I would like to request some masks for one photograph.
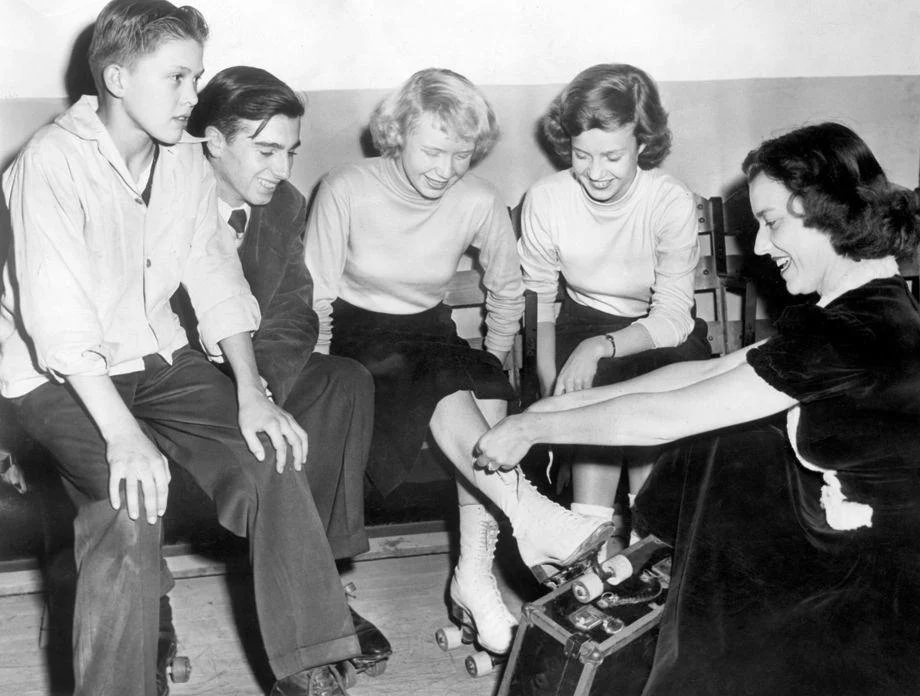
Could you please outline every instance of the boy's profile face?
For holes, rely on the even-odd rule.
[[[203,46],[193,39],[175,39],[162,42],[154,51],[136,59],[133,65],[122,69],[122,90],[121,98],[123,109],[137,127],[145,132],[153,139],[164,144],[174,144],[180,139],[193,107],[197,102],[197,83],[203,71]]]
[[[301,119],[278,114],[269,119],[267,123],[256,133],[262,123],[256,120],[240,119],[238,131],[229,142],[213,125],[206,130],[211,163],[217,179],[219,197],[234,208],[245,203],[255,206],[269,203],[279,183],[290,176],[293,157],[300,144],[300,131]]]

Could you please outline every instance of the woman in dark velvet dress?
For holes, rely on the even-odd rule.
[[[673,461],[659,463],[636,504],[648,529],[675,543],[674,573],[646,695],[766,694],[916,694],[920,689],[920,313],[899,273],[896,259],[913,253],[920,238],[920,220],[914,194],[891,186],[866,144],[847,127],[830,123],[803,128],[764,143],[745,159],[752,209],[760,224],[754,251],[772,257],[791,293],[819,295],[818,303],[789,307],[778,322],[776,337],[717,360],[672,365],[624,383],[544,400],[526,413],[506,419],[479,440],[481,462],[499,468],[519,459],[534,442],[648,445],[719,430],[715,435],[694,438]]]

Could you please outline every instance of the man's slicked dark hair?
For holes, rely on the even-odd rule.
[[[232,140],[241,128],[241,120],[259,121],[260,125],[252,135],[258,135],[272,117],[279,115],[295,118],[303,117],[305,110],[304,102],[287,84],[263,69],[247,66],[233,66],[225,69],[216,74],[201,91],[188,123],[188,133],[203,138],[207,126],[215,126],[227,140]]]

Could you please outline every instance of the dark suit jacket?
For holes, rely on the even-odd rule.
[[[280,183],[268,205],[252,207],[251,217],[239,253],[244,274],[260,307],[263,319],[253,341],[259,372],[267,381],[276,403],[283,405],[293,384],[306,364],[317,340],[318,320],[312,306],[313,283],[304,263],[303,237],[306,225],[307,203],[303,195],[287,181]]]

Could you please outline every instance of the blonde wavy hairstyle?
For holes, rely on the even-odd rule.
[[[473,163],[479,161],[489,153],[499,137],[499,129],[494,112],[482,93],[464,76],[447,69],[429,68],[415,73],[397,90],[386,97],[377,107],[371,117],[369,127],[374,144],[382,156],[391,158],[399,156],[407,135],[416,127],[421,116],[426,113],[436,117],[445,131],[458,138],[474,142]]]

